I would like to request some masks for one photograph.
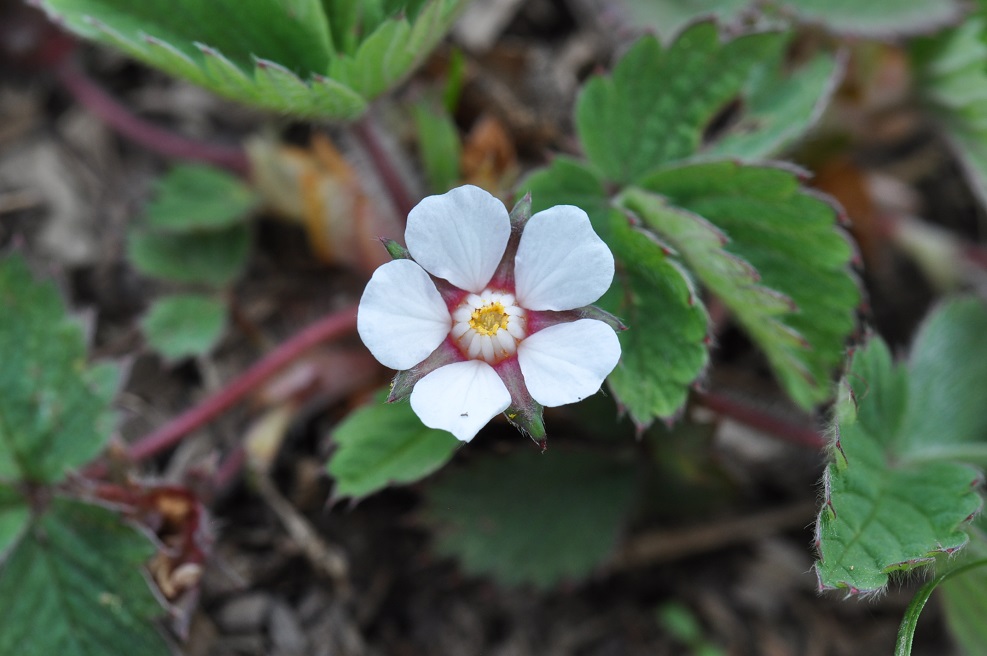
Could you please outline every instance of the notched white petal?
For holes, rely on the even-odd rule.
[[[587,214],[578,207],[562,205],[534,214],[524,227],[515,261],[516,292],[520,306],[533,310],[571,310],[595,303],[611,285],[614,273],[614,259],[608,247],[593,230]]]
[[[491,418],[509,408],[511,398],[506,386],[491,366],[481,361],[472,360],[446,365],[428,374],[415,385],[410,400],[413,409],[426,426],[449,431],[459,440],[469,442]]]
[[[501,202],[487,192],[475,186],[467,185],[452,190],[443,195],[430,196],[422,200],[409,214],[405,236],[409,252],[425,270],[467,291],[480,292],[491,279],[504,253],[510,234],[510,222],[507,210]]]
[[[427,273],[411,260],[396,260],[385,264],[375,271],[362,296],[358,310],[358,332],[364,343],[378,361],[388,367],[399,370],[407,369],[421,362],[439,346],[449,333],[452,323],[448,309]]]
[[[577,402],[597,392],[607,376],[615,367],[620,357],[620,345],[615,332],[603,322],[591,319],[582,319],[574,322],[557,324],[533,334],[520,343],[518,350],[518,361],[528,391],[536,401],[547,407],[552,407]]]

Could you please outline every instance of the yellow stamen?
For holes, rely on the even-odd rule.
[[[473,311],[469,323],[470,327],[478,333],[482,335],[494,335],[501,329],[506,329],[509,321],[509,315],[506,314],[503,304],[499,302],[494,302],[490,304]]]

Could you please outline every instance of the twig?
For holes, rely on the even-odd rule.
[[[277,489],[267,474],[256,471],[252,481],[260,495],[277,516],[284,528],[297,545],[301,547],[305,556],[316,571],[328,578],[337,586],[338,593],[344,596],[350,593],[348,577],[349,564],[345,554],[338,548],[330,545],[323,540],[312,525]]]
[[[228,409],[268,380],[282,368],[316,345],[349,333],[356,327],[357,307],[353,305],[328,315],[284,343],[221,390],[198,405],[173,419],[160,428],[131,445],[127,451],[128,458],[134,461],[140,461],[157,454],[175,445],[184,437]]]
[[[803,528],[811,522],[816,510],[815,502],[801,502],[791,506],[738,518],[719,520],[700,526],[676,530],[660,530],[643,534],[632,539],[615,557],[613,567],[619,570],[638,568],[714,551],[729,546],[744,543],[791,529]]]
[[[786,420],[740,402],[726,396],[712,393],[699,393],[698,398],[702,405],[719,414],[728,417],[753,428],[780,438],[791,443],[819,450],[824,449],[829,442],[815,430],[804,425]]]
[[[375,168],[394,205],[399,217],[406,217],[414,205],[412,198],[400,174],[394,166],[378,135],[369,112],[352,125],[354,134],[360,141],[373,162]]]
[[[140,118],[86,75],[70,57],[55,67],[56,76],[77,102],[97,116],[118,133],[134,142],[166,157],[203,162],[222,167],[243,176],[250,172],[249,160],[242,148],[202,142],[190,139],[164,129]]]

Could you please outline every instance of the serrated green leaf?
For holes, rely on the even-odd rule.
[[[438,42],[466,0],[440,0],[380,3],[381,12],[357,25],[338,8],[331,8],[343,21],[335,32],[321,0],[151,0],[142,3],[125,0],[39,0],[39,4],[53,20],[82,36],[109,44],[148,64],[208,88],[221,95],[270,110],[315,118],[356,119],[366,108],[368,101],[401,81]],[[344,43],[334,43],[334,36],[345,33]]]
[[[622,348],[621,361],[608,378],[611,390],[638,427],[648,426],[656,417],[670,419],[680,411],[687,399],[689,387],[701,374],[708,362],[709,354],[706,342],[708,318],[687,274],[665,255],[660,246],[646,235],[629,227],[626,219],[618,212],[611,212],[610,243],[621,263],[618,281],[601,301],[600,306],[623,319],[630,329],[619,334]]]
[[[629,329],[619,333],[622,349],[621,361],[608,378],[611,390],[638,426],[649,425],[654,418],[671,418],[679,411],[687,398],[689,385],[700,375],[708,360],[706,311],[692,288],[688,274],[667,258],[661,247],[647,236],[630,228],[625,217],[612,209],[602,183],[591,170],[575,161],[559,157],[549,167],[531,175],[518,187],[523,191],[531,191],[534,212],[556,205],[575,205],[587,211],[597,233],[608,243],[618,262],[617,276],[609,291],[597,304],[622,319]]]
[[[954,0],[879,0],[872,2],[860,2],[856,0],[789,0],[777,3],[784,9],[796,12],[800,20],[824,25],[837,32],[874,37],[925,34],[936,30],[959,20],[964,12],[963,4]]]
[[[665,169],[642,180],[642,186],[652,192],[628,191],[628,203],[654,231],[673,246],[696,277],[723,301],[762,350],[789,396],[807,409],[831,396],[830,376],[844,356],[844,343],[855,324],[855,310],[860,298],[858,286],[848,267],[854,251],[846,236],[836,228],[836,210],[822,198],[802,190],[794,173],[782,169],[739,165],[735,162],[712,162]]]
[[[984,63],[987,59],[987,45],[983,38],[987,24],[982,16],[968,18],[960,27],[933,38],[913,43],[912,57],[920,94],[940,125],[951,148],[961,161],[964,174],[974,193],[983,205],[987,206],[987,68]]]
[[[328,463],[328,471],[336,481],[335,496],[361,498],[383,489],[392,484],[410,483],[425,477],[438,469],[450,459],[461,443],[448,432],[429,428],[423,425],[408,403],[383,404],[386,394],[378,394],[375,401],[353,413],[334,430],[332,439],[338,447]]]
[[[222,300],[198,295],[175,295],[162,298],[156,301],[140,323],[151,347],[163,355],[168,361],[207,353],[215,346],[225,330],[227,309]]]
[[[435,193],[443,193],[455,185],[461,174],[460,168],[461,142],[455,123],[447,112],[433,102],[426,101],[416,104],[413,108],[413,114],[418,134],[420,154],[431,190]]]
[[[2,562],[9,549],[15,544],[26,528],[30,519],[30,512],[25,499],[12,488],[0,483],[0,562]]]
[[[142,229],[132,230],[128,242],[128,257],[137,269],[144,274],[176,282],[199,283],[215,286],[222,286],[234,280],[242,271],[248,258],[250,246],[250,228],[241,224],[226,229],[206,232],[182,234],[154,232]]]
[[[466,4],[465,0],[432,0],[419,10],[412,24],[400,16],[380,23],[378,27],[363,40],[352,57],[345,56],[332,59],[329,66],[329,77],[349,86],[365,98],[374,98],[404,78],[436,44],[455,19],[462,7]]]
[[[35,282],[21,258],[9,257],[0,261],[0,350],[3,364],[0,368],[0,481],[14,482],[53,483],[63,479],[67,471],[88,462],[101,451],[110,435],[114,418],[109,408],[113,389],[109,383],[111,368],[105,365],[95,370],[87,369],[84,335],[79,325],[69,319],[59,294],[52,284]]]
[[[29,530],[0,565],[0,653],[28,656],[132,656],[168,656],[170,651],[154,625],[154,619],[163,615],[163,609],[151,592],[140,568],[156,551],[149,540],[107,509],[56,497],[41,515],[33,519]]]
[[[518,185],[519,198],[526,192],[531,192],[533,212],[541,211],[557,205],[574,205],[586,211],[590,218],[595,231],[606,241],[609,228],[611,203],[600,177],[584,164],[566,157],[558,157],[552,161],[551,165],[530,175]]]
[[[855,354],[836,406],[838,442],[825,476],[826,501],[817,524],[819,557],[816,567],[821,587],[843,587],[857,593],[880,589],[887,584],[889,571],[912,569],[927,563],[938,553],[954,553],[969,541],[962,527],[982,508],[977,488],[982,476],[947,447],[975,442],[982,447],[987,437],[987,376],[979,359],[970,355],[987,350],[987,311],[978,300],[959,300],[944,305],[928,319],[918,335],[906,366],[895,366],[886,345],[877,337]],[[947,398],[931,389],[948,381]]]
[[[777,155],[796,141],[812,126],[827,104],[841,76],[842,68],[830,54],[820,54],[793,71],[785,73],[783,53],[779,52],[774,59],[754,68],[742,92],[743,102],[739,117],[723,135],[717,135],[716,141],[700,150],[703,158],[734,157],[749,161],[768,158]]]
[[[725,43],[721,42],[715,26],[710,23],[699,23],[685,32],[665,51],[654,37],[643,37],[619,60],[610,77],[594,77],[584,86],[577,103],[575,124],[588,159],[612,182],[630,183],[641,175],[662,165],[692,156],[699,148],[706,125],[733,99],[740,93],[752,70],[761,60],[772,59],[784,44],[786,36],[780,33],[766,33],[747,35]]]
[[[145,222],[148,227],[157,231],[184,232],[225,228],[244,221],[259,201],[257,194],[238,178],[222,170],[209,166],[192,164],[174,167],[156,183],[155,195],[147,208]]]
[[[565,580],[576,580],[586,577],[611,553],[628,512],[636,484],[635,468],[596,453],[559,449],[544,456],[534,449],[527,449],[502,457],[481,458],[448,472],[427,490],[426,521],[435,528],[435,551],[458,559],[462,568],[471,574],[491,575],[504,585],[531,584],[545,589]]]

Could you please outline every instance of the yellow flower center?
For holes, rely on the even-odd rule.
[[[491,364],[496,364],[516,353],[518,345],[526,336],[526,311],[519,306],[513,294],[487,289],[478,294],[469,294],[452,313],[453,325],[450,331],[450,335],[465,356],[470,359],[481,359]]]
[[[469,326],[481,335],[494,335],[501,329],[507,329],[510,317],[505,313],[505,308],[501,302],[493,302],[472,312],[469,322]]]

